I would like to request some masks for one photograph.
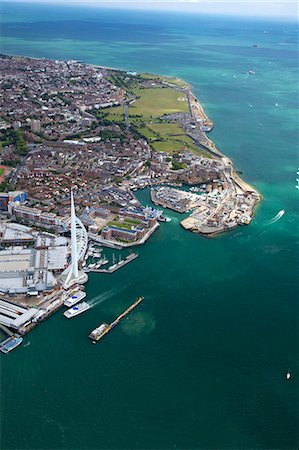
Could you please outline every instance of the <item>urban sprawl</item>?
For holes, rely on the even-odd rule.
[[[230,159],[223,155],[207,136],[213,125],[188,85],[180,79],[92,66],[76,61],[57,61],[0,55],[1,80],[0,85],[0,216],[0,326],[11,336],[4,346],[5,351],[34,326],[79,293],[79,299],[84,297],[80,287],[87,281],[89,270],[111,273],[138,257],[135,253],[110,265],[101,252],[103,246],[120,250],[143,244],[167,218],[159,207],[190,214],[180,223],[184,228],[209,237],[251,222],[256,204],[260,198],[258,192],[242,180],[236,172]],[[134,192],[145,187],[150,188],[151,200],[158,208],[141,205]]]

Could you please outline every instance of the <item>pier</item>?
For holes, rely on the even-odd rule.
[[[91,332],[88,337],[95,343],[97,342],[104,336],[108,333],[126,316],[144,300],[144,299],[143,295],[137,298],[137,299],[134,303],[115,319],[112,323],[108,324],[104,323],[102,324]]]
[[[103,273],[109,273],[109,274],[113,273],[122,267],[123,267],[134,260],[139,256],[137,253],[133,253],[129,255],[124,259],[114,264],[106,269],[91,269],[87,270],[90,272]]]

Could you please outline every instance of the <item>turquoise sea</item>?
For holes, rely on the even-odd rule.
[[[207,239],[185,231],[179,226],[180,216],[175,213],[166,213],[171,217],[139,251],[139,258],[113,275],[92,274],[87,285],[88,300],[95,305],[89,312],[68,322],[59,312],[26,337],[24,345],[9,355],[1,355],[1,449],[297,449],[298,445],[298,191],[295,187],[298,167],[298,24],[290,22],[200,16],[188,14],[106,10],[92,8],[11,4],[2,2],[1,53],[60,59],[78,59],[90,63],[138,71],[146,71],[182,77],[193,85],[194,91],[216,125],[210,136],[224,153],[231,157],[245,179],[259,190],[263,197],[252,224],[215,239]],[[111,321],[139,295],[145,295],[144,303],[95,347],[87,338],[88,333],[103,321]],[[146,205],[150,203],[148,190],[137,194]],[[276,223],[268,223],[282,209],[286,213]],[[285,376],[289,370],[293,375],[288,382]],[[256,71],[255,76],[246,74],[249,69]]]

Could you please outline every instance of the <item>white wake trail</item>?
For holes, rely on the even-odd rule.
[[[272,219],[267,222],[268,225],[272,224],[276,222],[285,214],[285,210],[282,210],[278,212]]]
[[[122,291],[128,287],[131,283],[126,283],[124,282],[116,287],[105,292],[94,297],[89,301],[88,302],[91,307],[98,305],[114,296],[116,294]]]

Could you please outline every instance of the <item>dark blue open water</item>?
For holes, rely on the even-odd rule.
[[[69,322],[58,313],[25,338],[25,345],[8,356],[1,355],[1,448],[6,449],[132,449],[149,448],[298,449],[298,192],[295,188],[298,159],[298,108],[297,25],[292,23],[204,17],[185,14],[131,12],[2,3],[2,52],[40,57],[81,59],[86,62],[138,71],[146,71],[182,77],[194,86],[194,91],[216,124],[211,136],[223,152],[231,157],[246,179],[260,191],[264,198],[253,223],[216,239],[208,240],[180,229],[178,214],[170,213],[173,222],[162,225],[148,243],[140,248],[140,258],[113,275],[91,275],[87,285],[88,299],[97,304],[89,312]],[[110,321],[140,294],[146,297],[140,308],[95,347],[87,339],[88,332],[103,321]],[[268,221],[282,209],[287,212],[279,221],[269,226]],[[141,191],[139,197],[149,204],[148,191]],[[257,71],[253,77],[246,74],[249,68]],[[289,369],[293,375],[288,382],[285,375]]]

